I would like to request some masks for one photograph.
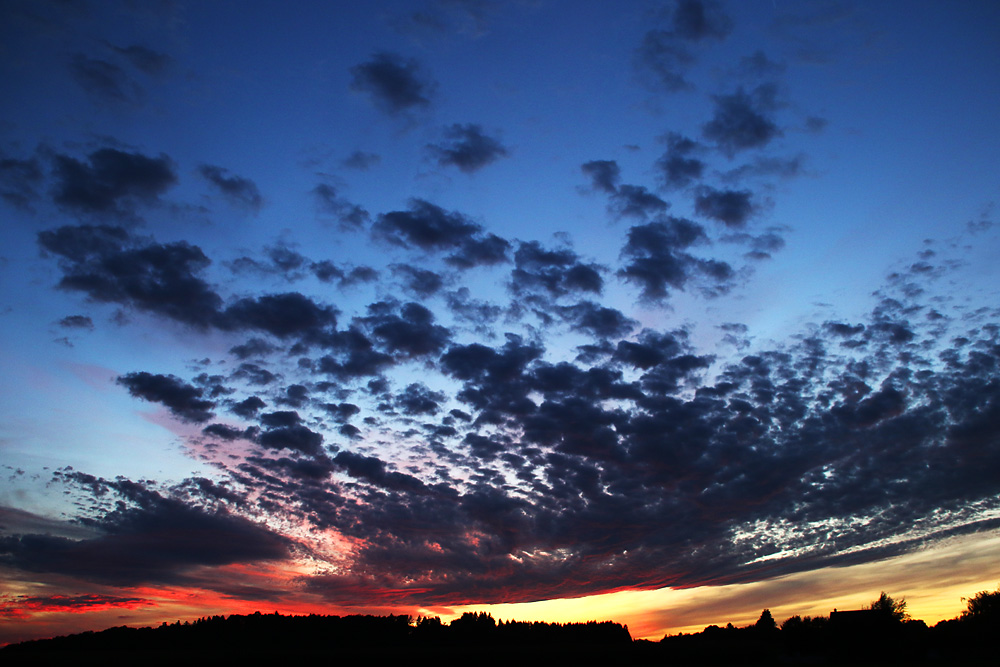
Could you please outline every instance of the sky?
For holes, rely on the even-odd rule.
[[[483,609],[502,619],[623,622],[637,638],[753,621],[766,606],[777,619],[863,606],[883,590],[908,600],[910,615],[932,622],[959,614],[962,598],[1000,582],[1000,245],[998,237],[1000,4],[988,2],[458,0],[355,2],[7,0],[0,9],[0,297],[0,643],[71,632],[253,611],[440,615]]]

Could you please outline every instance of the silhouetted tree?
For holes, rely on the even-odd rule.
[[[882,590],[879,598],[871,603],[867,608],[878,613],[878,614],[886,619],[898,622],[901,622],[909,618],[906,612],[906,601],[904,597],[896,601]]]
[[[967,605],[966,610],[962,614],[961,618],[965,620],[981,622],[995,621],[1000,621],[1000,585],[996,591],[981,591],[969,599],[963,598]]]
[[[769,609],[765,608],[756,622],[754,628],[759,631],[769,632],[777,629],[777,625]]]

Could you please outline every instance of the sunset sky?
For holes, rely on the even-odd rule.
[[[453,615],[481,609],[503,619],[623,622],[637,638],[753,621],[768,606],[776,619],[862,606],[887,590],[928,623],[959,614],[962,598],[1000,582],[1000,131],[1000,3],[993,1],[428,0],[353,2],[9,0],[0,4],[0,552],[0,643],[92,629],[246,612]]]

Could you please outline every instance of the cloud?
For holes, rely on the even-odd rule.
[[[668,208],[669,204],[643,186],[624,184],[619,186],[617,190],[611,198],[610,208],[617,217],[631,217],[645,219],[663,212]]]
[[[268,294],[256,297],[248,297],[237,300],[220,313],[218,324],[220,328],[234,330],[256,330],[263,331],[282,339],[295,338],[301,340],[318,340],[328,331],[336,327],[336,308],[319,304],[297,291],[280,294]]]
[[[340,197],[335,187],[329,184],[321,183],[313,188],[312,193],[319,209],[322,213],[334,216],[338,221],[342,230],[360,230],[370,219],[369,213],[361,207]]]
[[[39,161],[35,158],[22,159],[7,157],[0,153],[0,197],[15,207],[26,209],[38,198],[38,189],[43,179],[43,172]]]
[[[408,211],[395,211],[379,215],[372,227],[372,234],[375,238],[400,247],[415,247],[427,252],[453,251],[444,259],[450,264],[459,268],[471,268],[476,266],[497,264],[508,261],[507,253],[510,243],[493,234],[483,234],[482,227],[461,213],[447,211],[422,199],[412,199]]]
[[[141,45],[134,44],[126,47],[108,45],[114,52],[124,57],[132,66],[150,76],[158,76],[164,73],[172,61],[170,56]]]
[[[695,209],[698,215],[721,222],[729,228],[739,228],[744,227],[749,219],[756,213],[757,209],[752,200],[752,193],[747,190],[718,190],[709,186],[702,186],[698,191],[695,201]]]
[[[762,50],[757,50],[752,55],[741,58],[737,71],[741,76],[760,79],[765,78],[772,78],[777,76],[783,74],[786,68],[784,64],[771,61]]]
[[[804,172],[806,159],[805,155],[801,153],[790,158],[768,157],[757,157],[750,163],[742,165],[723,174],[723,179],[728,182],[735,182],[745,178],[770,177],[776,177],[786,179],[797,177]]]
[[[581,171],[592,180],[592,187],[596,190],[602,191],[608,194],[613,194],[617,191],[618,185],[621,179],[621,171],[619,166],[616,161],[610,160],[594,160],[581,165]]]
[[[66,210],[82,214],[105,215],[129,218],[134,217],[137,204],[155,204],[163,193],[176,183],[177,179],[172,161],[164,154],[154,158],[137,153],[131,153],[111,148],[103,148],[90,153],[85,163],[67,155],[53,154],[55,184],[53,194],[55,203]]]
[[[762,84],[749,93],[742,88],[729,95],[714,95],[715,108],[713,119],[702,126],[703,137],[714,142],[720,151],[730,157],[741,151],[765,146],[775,138],[782,135],[782,131],[767,114],[776,108],[774,87]]]
[[[288,450],[309,456],[317,457],[322,455],[323,435],[312,430],[299,422],[284,424],[273,418],[278,413],[262,414],[262,420],[267,425],[268,417],[272,417],[271,423],[279,424],[261,432],[258,436],[257,441],[261,446],[275,450]],[[297,419],[297,413],[292,413]]]
[[[308,259],[295,250],[283,244],[279,243],[263,250],[267,258],[263,261],[251,257],[245,256],[238,258],[230,263],[230,266],[235,273],[256,273],[262,275],[278,275],[290,281],[301,279],[304,275],[304,270],[311,267]]]
[[[631,227],[622,254],[628,262],[616,273],[619,277],[639,285],[642,291],[642,298],[651,301],[663,301],[672,289],[682,290],[693,280],[706,277],[710,283],[723,287],[733,276],[734,272],[728,264],[719,261],[699,259],[687,252],[692,246],[707,242],[708,238],[703,228],[696,223],[682,218],[669,218]]]
[[[26,617],[30,614],[39,613],[65,612],[72,613],[85,613],[98,610],[113,609],[135,609],[146,606],[153,606],[157,604],[152,600],[144,598],[127,597],[99,594],[86,594],[72,596],[62,595],[40,596],[18,596],[10,600],[4,601],[0,607],[0,617]]]
[[[592,188],[610,195],[609,210],[616,218],[631,217],[643,219],[664,212],[670,205],[643,186],[619,184],[621,179],[620,168],[615,161],[605,160],[596,160],[581,165],[581,171],[592,179]]]
[[[353,152],[340,163],[347,168],[356,169],[362,171],[366,171],[377,165],[381,162],[381,156],[377,154],[358,150]]]
[[[618,310],[600,305],[590,301],[582,301],[571,306],[559,307],[558,312],[560,317],[570,324],[572,329],[601,338],[621,338],[627,336],[635,327],[637,322],[627,317]]]
[[[96,538],[78,540],[39,534],[28,534],[0,537],[0,557],[6,564],[28,572],[60,574],[94,582],[133,587],[145,583],[183,583],[192,568],[282,559],[289,555],[289,541],[263,527],[230,513],[224,508],[207,509],[189,505],[177,498],[165,496],[138,483],[120,479],[112,482],[79,473],[62,473],[56,476],[88,487],[102,494],[115,494],[122,501],[116,508],[83,521],[100,533]]]
[[[661,30],[652,30],[647,32],[637,52],[637,58],[640,65],[650,70],[656,75],[659,84],[668,92],[678,92],[692,89],[693,85],[685,77],[685,70],[694,63],[695,58],[685,44],[672,32]]]
[[[483,133],[482,127],[475,124],[454,124],[444,129],[444,141],[438,144],[428,144],[427,149],[440,166],[454,166],[466,173],[471,174],[501,158],[508,156],[508,151],[498,140]]]
[[[329,357],[306,370],[311,382],[272,383],[267,396],[292,408],[269,411],[258,395],[199,405],[218,380],[201,375],[190,384],[168,376],[134,386],[181,414],[225,406],[256,424],[246,428],[209,423],[203,433],[222,442],[250,441],[255,451],[218,468],[228,483],[214,487],[192,484],[168,495],[122,479],[112,483],[79,474],[71,478],[98,506],[114,507],[107,497],[126,494],[126,509],[100,510],[82,518],[101,535],[81,542],[30,534],[1,538],[5,564],[20,570],[56,572],[98,582],[183,581],[197,563],[246,562],[287,553],[271,534],[219,507],[239,502],[247,516],[272,513],[360,540],[351,557],[338,565],[348,578],[379,572],[366,595],[414,604],[519,601],[637,587],[688,586],[749,581],[817,566],[881,558],[913,548],[911,536],[945,534],[974,515],[970,503],[994,503],[1000,450],[992,434],[1000,397],[994,381],[999,328],[980,328],[915,369],[910,355],[934,337],[936,323],[911,318],[920,308],[903,281],[891,281],[871,314],[858,324],[829,320],[778,348],[746,349],[747,326],[731,321],[720,328],[743,353],[728,362],[695,351],[687,330],[642,328],[620,311],[586,300],[552,309],[553,316],[593,343],[593,357],[571,361],[551,359],[541,342],[509,334],[494,345],[456,340],[419,304],[375,303],[346,330],[329,333],[322,343]],[[665,292],[713,276],[687,251],[704,240],[704,230],[688,220],[669,218],[631,228],[624,258],[676,259],[685,273],[672,284],[668,273],[637,279]],[[139,549],[152,530],[192,530],[214,524],[233,542],[210,551],[195,534],[140,568]],[[403,450],[329,451],[317,415],[336,423],[331,432],[360,445],[363,431],[349,421],[394,434]],[[425,376],[394,390],[378,373],[403,359],[418,360]],[[362,401],[311,402],[324,393],[344,390],[348,379],[375,378]],[[527,247],[538,268],[578,264],[575,254]],[[307,575],[300,584],[337,600],[343,589],[322,576]],[[118,548],[108,565],[96,559]],[[914,268],[917,279],[932,279],[931,273]]]
[[[721,40],[727,37],[732,28],[733,22],[721,9],[717,3],[700,0],[676,0],[670,14],[668,29],[655,29],[647,32],[637,52],[637,57],[641,66],[650,70],[657,76],[659,84],[670,93],[693,89],[692,84],[686,79],[686,70],[697,61],[690,48],[692,44],[709,39]]]
[[[263,206],[264,200],[256,184],[249,179],[232,174],[226,169],[215,165],[203,164],[198,167],[198,173],[233,204],[244,207],[256,212]]]
[[[93,301],[117,303],[161,315],[182,323],[203,328],[212,325],[223,299],[199,276],[210,262],[199,248],[183,242],[163,245],[135,238],[127,231],[117,227],[81,225],[63,227],[38,233],[39,243],[43,249],[61,257],[60,267],[63,273],[58,286],[63,289],[83,292]]]
[[[545,249],[539,242],[520,242],[514,257],[515,268],[511,272],[509,289],[514,295],[527,297],[534,296],[557,298],[576,293],[600,294],[603,289],[602,267],[593,263],[584,263],[575,252],[567,248],[555,250]]]
[[[732,29],[733,23],[731,19],[723,13],[718,3],[707,0],[677,0],[672,19],[673,33],[683,40],[697,41],[710,38],[723,40]]]
[[[451,339],[451,332],[444,327],[434,323],[435,318],[432,312],[424,306],[413,302],[404,304],[397,309],[397,305],[387,302],[380,302],[368,306],[369,313],[367,317],[356,318],[355,323],[369,331],[374,339],[380,342],[386,352],[408,358],[439,354]]]
[[[69,329],[79,329],[94,330],[94,324],[90,316],[78,315],[71,315],[60,319],[58,323],[61,327]]]
[[[214,402],[204,399],[202,390],[186,383],[172,375],[153,374],[146,372],[133,372],[117,378],[116,382],[127,388],[130,394],[134,397],[162,404],[183,421],[198,423],[207,421],[214,416],[212,410],[215,406]]]
[[[667,136],[668,149],[657,162],[657,167],[661,170],[664,186],[668,189],[678,189],[686,187],[701,178],[705,168],[705,162],[689,156],[700,149],[700,145],[696,142],[679,134],[671,132]]]
[[[404,288],[416,296],[425,299],[439,292],[444,286],[444,281],[441,275],[432,271],[402,264],[395,264],[390,267],[394,275],[402,279]]]
[[[144,100],[144,90],[127,73],[124,69],[113,63],[107,61],[89,57],[79,53],[74,55],[69,64],[70,73],[83,90],[96,102],[133,105],[138,105]]]
[[[398,115],[415,109],[428,107],[436,84],[426,79],[421,72],[418,62],[390,52],[378,52],[373,55],[369,61],[355,66],[351,70],[352,80],[350,86],[353,91],[368,94],[376,106],[390,115]]]
[[[433,391],[421,383],[412,383],[405,388],[403,392],[395,397],[394,406],[404,414],[409,416],[424,415],[433,415],[440,411],[442,403],[446,401],[446,395],[442,392]]]

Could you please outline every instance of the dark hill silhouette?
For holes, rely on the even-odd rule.
[[[113,664],[144,660],[144,664],[172,664],[179,659],[204,663],[235,656],[248,658],[301,656],[335,656],[344,657],[436,655],[443,652],[458,658],[475,658],[479,664],[493,664],[502,658],[508,662],[517,652],[560,653],[613,656],[633,642],[626,626],[608,621],[583,623],[497,622],[487,613],[467,613],[446,626],[437,618],[358,615],[349,616],[257,614],[249,615],[214,616],[183,623],[164,624],[155,628],[120,627],[10,645],[0,651],[0,664],[9,664],[20,659],[33,662],[39,658],[57,659],[72,655],[73,664]]]
[[[930,626],[907,617],[905,600],[883,595],[862,610],[833,611],[829,617],[790,617],[779,626],[766,608],[756,623],[743,627],[709,625],[701,633],[664,636],[660,642],[633,641],[626,626],[609,621],[566,624],[496,620],[488,613],[466,613],[446,625],[438,617],[378,616],[285,616],[278,613],[205,617],[193,622],[166,624],[156,628],[116,628],[18,644],[0,649],[0,664],[141,664],[146,665],[229,664],[238,659],[286,664],[291,660],[305,658],[344,662],[377,658],[404,660],[409,664],[475,661],[476,666],[509,664],[513,661],[536,663],[716,665],[931,665],[995,664],[996,638],[1000,632],[1000,587],[996,592],[982,591],[966,601],[968,608],[961,616]]]

